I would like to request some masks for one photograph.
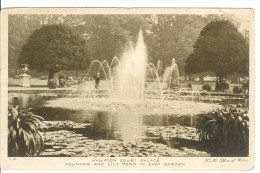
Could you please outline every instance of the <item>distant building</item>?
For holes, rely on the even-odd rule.
[[[200,80],[199,76],[194,76],[194,81],[200,81]]]
[[[203,80],[204,81],[216,81],[217,77],[212,76],[208,75],[204,77]]]
[[[194,81],[199,82],[200,80],[200,76],[198,75],[193,75],[191,76],[185,76],[187,77],[183,76],[180,76],[179,79],[181,81],[186,81],[184,80],[190,81]],[[203,81],[209,82],[213,82],[216,81],[217,77],[215,76],[207,75],[203,77]]]
[[[185,77],[183,76],[179,76],[179,81],[185,81]]]

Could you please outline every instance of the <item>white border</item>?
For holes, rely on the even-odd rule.
[[[259,32],[260,30],[259,25],[260,17],[259,13],[260,1],[256,0],[208,0],[87,0],[51,0],[1,0],[1,8],[26,7],[129,7],[127,8],[136,7],[194,7],[201,8],[205,7],[210,8],[253,8],[255,12],[255,46],[256,50],[255,55],[255,86],[255,104],[259,106],[259,92],[258,87],[260,78],[258,77],[260,69],[256,67],[260,67],[259,60],[259,47],[260,49],[259,40]],[[255,152],[256,156],[255,161],[255,167],[253,171],[249,171],[252,172],[260,172],[259,148],[260,144],[259,141],[260,123],[260,107],[255,106],[255,142]],[[5,173],[17,173],[18,171],[11,171],[1,170]],[[48,171],[49,173],[53,173],[57,171]],[[23,173],[27,172],[29,171],[19,171]],[[44,173],[47,171],[36,171]],[[64,171],[58,171],[63,173]],[[78,170],[73,172],[79,172]],[[89,172],[94,172],[93,170]]]

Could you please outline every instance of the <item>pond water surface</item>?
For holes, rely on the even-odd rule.
[[[14,106],[17,105],[21,108],[30,108],[30,111],[37,115],[42,116],[46,122],[62,122],[83,124],[83,126],[76,128],[70,128],[63,123],[63,125],[58,127],[54,127],[47,129],[48,133],[50,132],[48,140],[51,146],[46,145],[46,151],[50,150],[49,154],[44,153],[46,156],[55,155],[54,149],[49,149],[55,145],[57,149],[61,148],[57,147],[57,143],[52,142],[56,140],[55,137],[56,131],[63,131],[68,132],[73,136],[78,135],[95,141],[106,140],[113,140],[132,143],[130,144],[136,144],[144,142],[150,142],[158,144],[163,144],[169,148],[178,149],[186,149],[188,148],[195,152],[201,150],[198,140],[198,136],[195,129],[196,121],[197,116],[156,115],[149,115],[138,112],[117,111],[117,112],[102,111],[74,110],[64,108],[48,107],[44,106],[48,100],[59,99],[59,96],[47,96],[39,94],[25,94],[19,95],[9,95],[9,103]],[[64,139],[62,139],[60,143],[64,143]],[[63,136],[68,137],[68,133]]]

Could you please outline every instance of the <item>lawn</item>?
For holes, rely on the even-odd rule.
[[[183,81],[180,83],[181,87],[182,88],[186,88],[189,82],[192,86],[192,89],[197,90],[202,90],[202,85],[200,82],[188,81]],[[47,80],[42,80],[39,78],[31,78],[30,81],[31,86],[36,87],[40,87],[47,86]],[[8,86],[18,86],[19,84],[20,79],[8,78]],[[103,80],[101,80],[100,85],[101,88],[107,88],[107,86],[111,83]],[[227,90],[228,93],[232,93],[233,87],[240,84],[230,84],[230,88],[228,92]],[[205,82],[203,83],[207,83],[211,85],[211,89],[214,90],[215,90],[215,83],[213,82]],[[89,86],[94,86],[94,81],[88,81],[85,83]]]
[[[31,78],[30,80],[30,84],[33,86],[47,86],[47,80],[42,80],[38,78]],[[8,78],[8,86],[18,86],[20,82],[20,79]]]

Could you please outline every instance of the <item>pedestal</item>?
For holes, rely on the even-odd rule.
[[[20,80],[20,86],[25,87],[30,87],[30,81],[29,81],[31,76],[26,74],[23,74],[19,76]]]

